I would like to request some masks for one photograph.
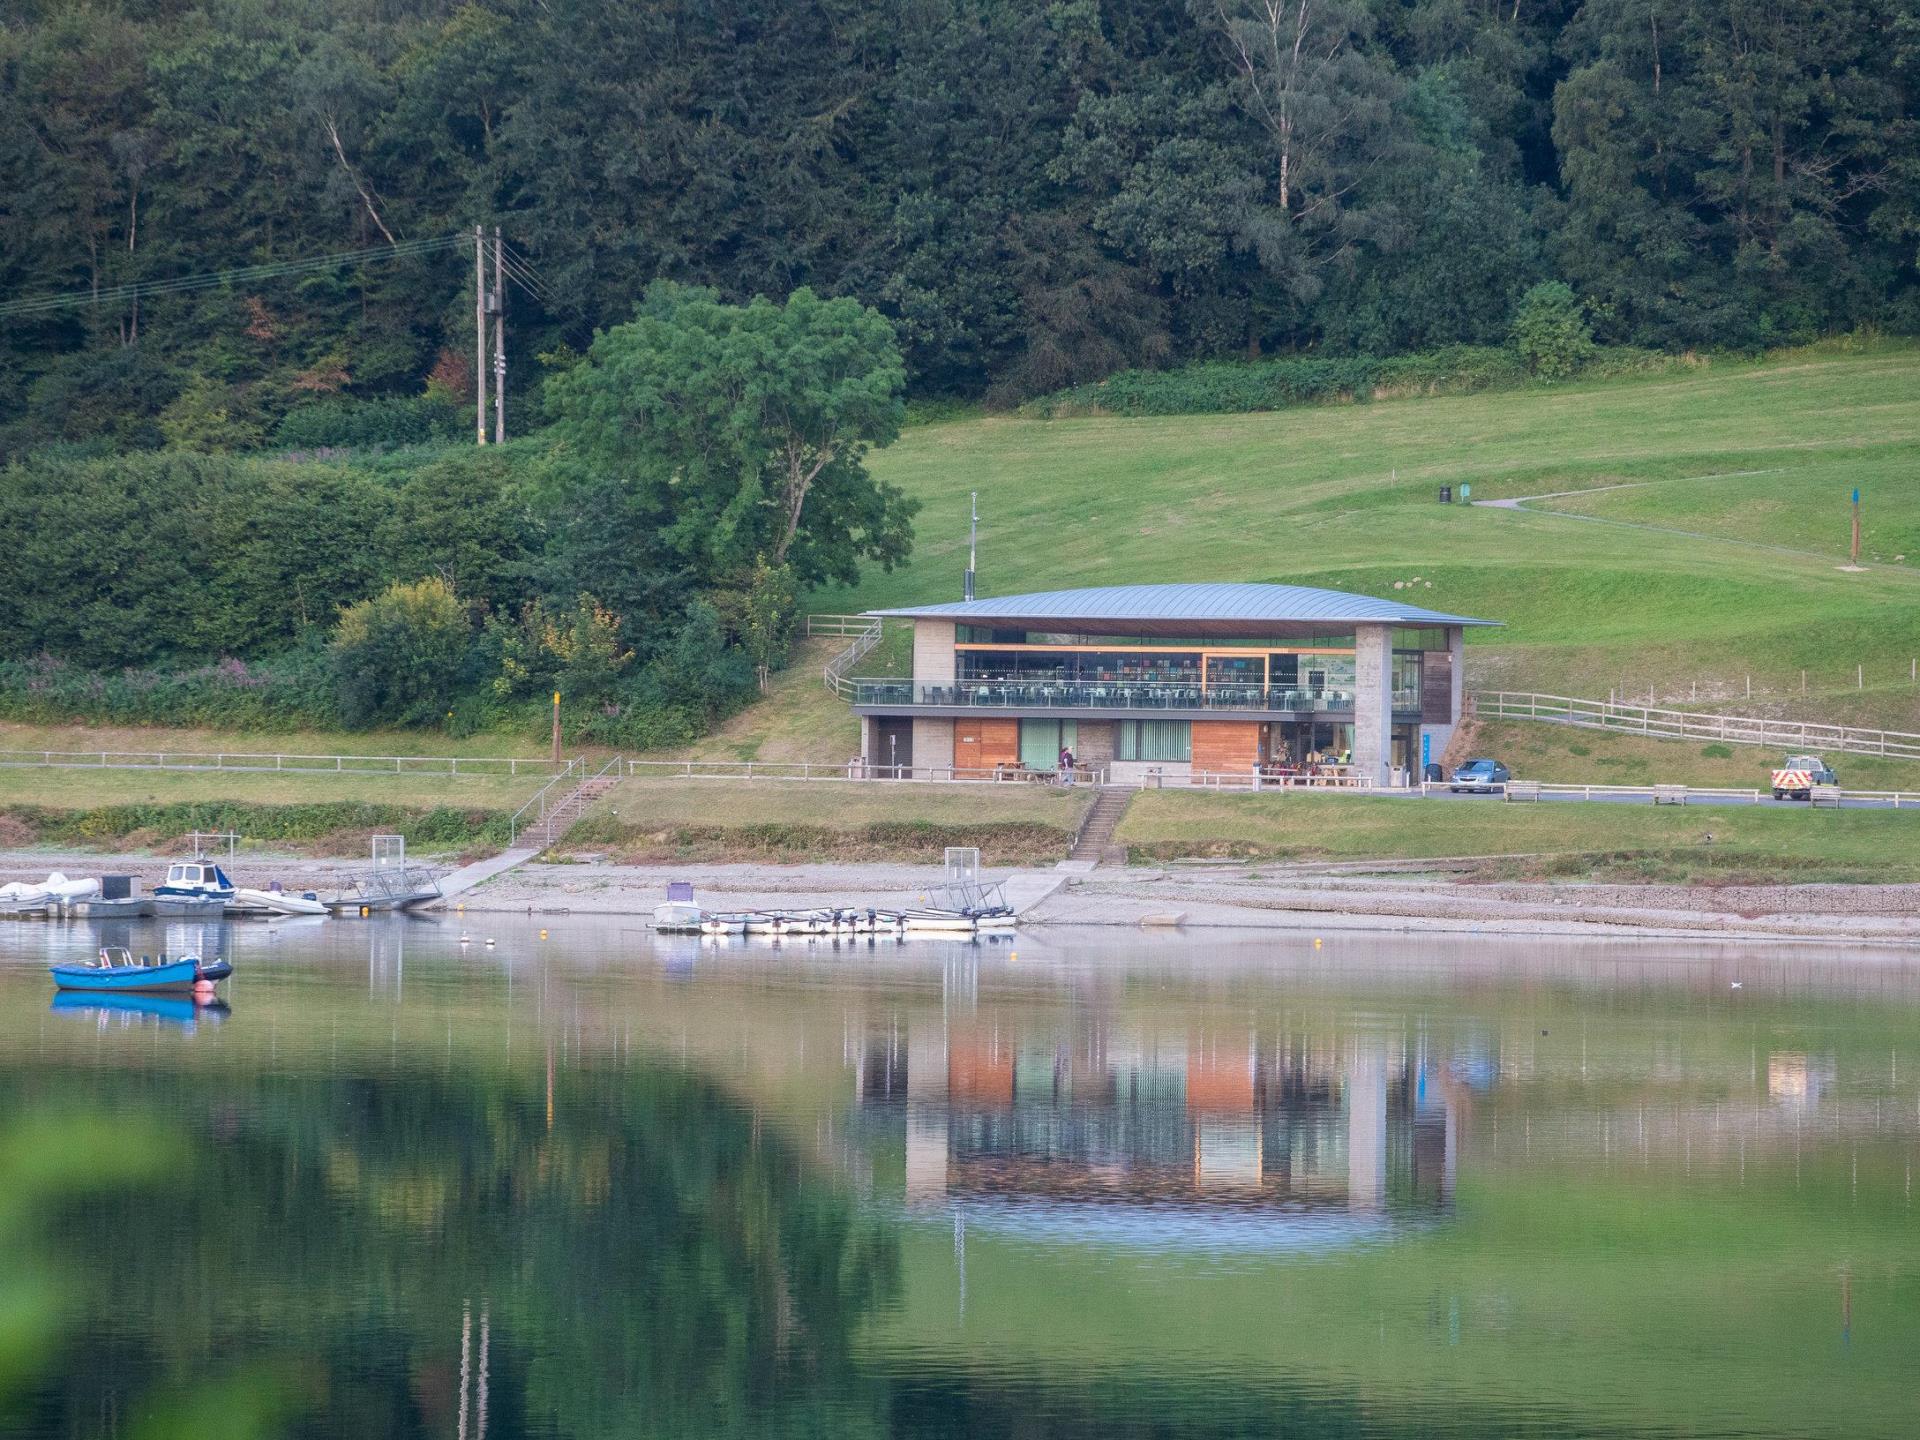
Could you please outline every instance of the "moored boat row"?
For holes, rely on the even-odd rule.
[[[811,937],[847,935],[970,934],[985,930],[1011,930],[1018,921],[1009,907],[991,907],[969,910],[919,907],[902,910],[874,908],[856,909],[840,908],[792,912],[723,912],[701,915],[696,928],[706,936],[762,935]]]

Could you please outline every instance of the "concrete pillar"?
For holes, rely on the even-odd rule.
[[[955,622],[921,619],[914,622],[913,677],[916,687],[953,686],[956,677]]]
[[[1353,773],[1379,784],[1387,783],[1391,756],[1392,696],[1392,627],[1384,624],[1361,624],[1356,627],[1356,673],[1354,703]]]
[[[954,758],[954,723],[952,719],[915,716],[912,721],[912,761],[917,779],[950,779]]]
[[[1450,722],[1457,727],[1463,719],[1464,683],[1464,627],[1455,626],[1446,628],[1451,661],[1451,681]]]
[[[939,1204],[946,1198],[949,1147],[948,1070],[947,1046],[944,1022],[936,1016],[910,1021],[908,1028],[907,1126],[906,1130],[905,1199],[910,1209]]]
[[[860,772],[862,778],[867,775],[875,761],[877,722],[874,716],[860,716],[860,750],[859,754]]]

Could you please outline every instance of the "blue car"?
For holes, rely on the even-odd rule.
[[[1451,793],[1494,793],[1502,790],[1511,779],[1510,771],[1502,764],[1492,759],[1473,759],[1456,768],[1449,785]]]

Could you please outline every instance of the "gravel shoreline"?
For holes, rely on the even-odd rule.
[[[988,870],[983,878],[999,882],[1018,876],[1029,893],[1062,882],[1023,914],[1023,923],[1036,926],[1125,927],[1176,923],[1186,928],[1363,929],[1412,932],[1766,939],[1880,944],[1920,949],[1920,885],[1856,886],[1831,884],[1705,887],[1568,883],[1475,884],[1418,876],[1366,877],[1236,865],[1213,869],[1132,867],[1071,874],[1048,870]],[[801,909],[834,905],[896,907],[922,902],[943,878],[940,867],[908,864],[733,864],[615,865],[584,857],[524,864],[446,903],[465,912],[649,916],[671,880],[691,881],[700,900],[714,910]],[[164,874],[165,858],[0,851],[0,881],[41,878],[56,868],[72,875],[132,873],[148,888]],[[365,862],[247,854],[231,865],[236,883],[327,889],[340,873],[364,867]]]

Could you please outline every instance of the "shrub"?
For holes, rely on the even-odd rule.
[[[1301,356],[1245,363],[1213,362],[1167,371],[1132,370],[1031,403],[1026,412],[1047,417],[1081,414],[1164,415],[1258,412],[1305,404],[1353,402],[1380,395],[1462,393],[1518,382],[1525,376],[1513,352],[1493,347],[1457,346],[1437,351],[1389,358]]]
[[[265,661],[249,662],[230,657],[215,663],[174,669],[152,668],[102,672],[85,670],[44,655],[25,661],[0,661],[0,718],[27,723],[58,724],[79,721],[100,724],[206,727],[272,731],[337,725],[332,670],[324,649],[311,644]]]
[[[1568,285],[1557,281],[1540,283],[1529,289],[1518,304],[1511,332],[1514,347],[1530,373],[1549,379],[1567,378],[1579,371],[1593,355],[1596,346],[1583,307]]]
[[[302,450],[336,447],[358,450],[374,450],[450,442],[467,434],[468,417],[443,393],[432,393],[408,397],[371,397],[331,396],[296,407],[281,420],[274,437],[277,446]]]
[[[330,645],[339,713],[347,726],[366,727],[381,723],[426,724],[443,718],[454,695],[471,633],[467,613],[449,585],[436,577],[409,584],[394,583],[376,598],[343,609]]]

